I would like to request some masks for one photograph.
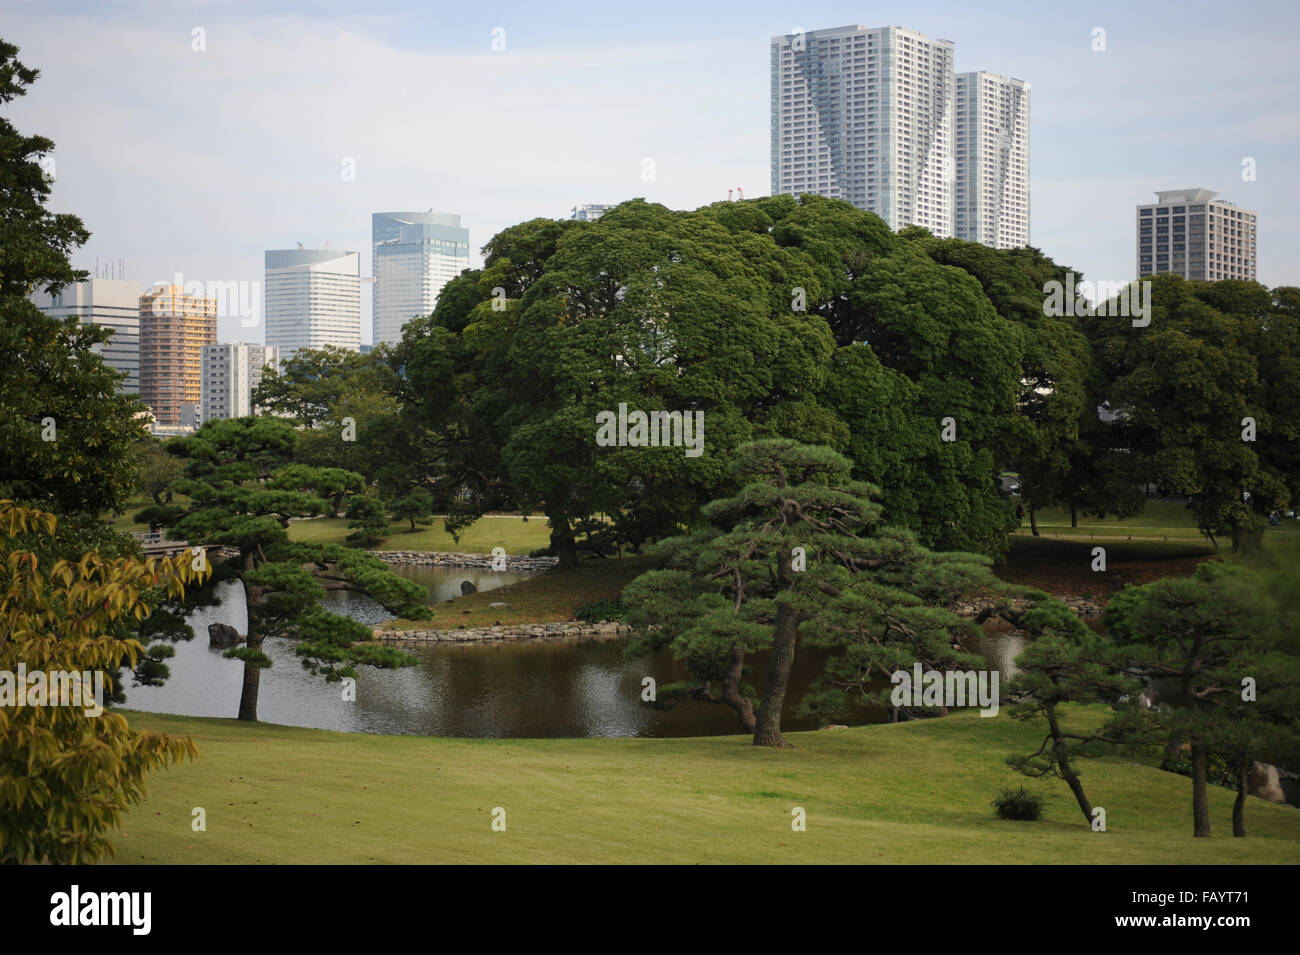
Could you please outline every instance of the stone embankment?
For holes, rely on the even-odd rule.
[[[1103,613],[1104,607],[1089,598],[1058,594],[1053,596],[1069,607],[1079,616],[1095,616]],[[990,600],[958,602],[948,608],[960,617],[971,618],[975,617],[985,610],[996,607],[996,601]],[[1025,599],[1015,598],[1007,602],[1009,606],[1016,610],[1023,609],[1026,603]]]
[[[630,631],[626,624],[608,621],[597,623],[569,622],[562,623],[503,625],[496,626],[445,630],[433,629],[393,631],[375,629],[373,637],[385,644],[471,643],[531,640],[559,640],[586,637],[614,639]]]
[[[607,621],[598,623],[567,622],[561,623],[501,625],[487,627],[444,629],[416,629],[397,631],[377,629],[373,631],[375,639],[387,644],[472,643],[520,640],[557,640],[586,637],[615,638],[630,633],[630,627],[620,622]],[[1057,594],[1058,598],[1082,617],[1101,614],[1103,607],[1087,598]],[[993,600],[960,602],[948,608],[959,616],[971,618],[996,605]],[[410,552],[419,557],[479,557],[483,555],[448,555]],[[1014,609],[1023,609],[1024,599],[1014,599],[1009,602]],[[533,558],[539,560],[554,562],[554,558]],[[384,552],[375,552],[380,556],[385,556]]]
[[[436,566],[493,569],[493,561],[499,559],[490,554],[443,552],[369,550],[369,554],[392,564]],[[558,558],[552,556],[532,557],[524,555],[508,555],[504,556],[506,570],[524,572],[548,570],[558,564]],[[215,558],[228,558],[239,556],[237,548],[224,547],[208,548]]]
[[[494,560],[499,559],[490,554],[414,551],[385,551],[373,550],[367,552],[391,564],[464,567],[492,569]],[[507,555],[504,558],[506,571],[541,571],[556,566],[559,558],[552,556],[532,557],[524,555]]]

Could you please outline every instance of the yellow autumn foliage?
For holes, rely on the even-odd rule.
[[[0,863],[92,863],[113,852],[108,835],[119,826],[125,810],[142,797],[144,774],[198,753],[190,738],[131,730],[124,716],[108,711],[89,717],[85,709],[50,699],[47,705],[0,705]],[[128,630],[154,610],[163,592],[174,598],[211,571],[195,571],[188,555],[142,561],[131,558],[105,558],[91,551],[76,561],[58,560],[44,567],[36,552],[54,537],[58,520],[53,514],[0,500],[0,676],[8,673],[11,687],[21,665],[27,673],[86,673],[135,665],[144,649]]]

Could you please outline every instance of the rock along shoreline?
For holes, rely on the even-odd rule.
[[[500,559],[490,554],[414,551],[391,551],[369,550],[369,554],[392,564],[440,566],[492,569],[493,561]],[[525,555],[507,555],[503,556],[506,571],[540,571],[552,568],[558,564],[558,558],[553,556],[532,557]]]
[[[553,640],[565,640],[581,638],[616,639],[630,632],[630,627],[622,622],[607,621],[596,623],[575,622],[505,625],[459,629],[430,629],[394,631],[374,630],[375,638],[385,644],[476,643],[500,641]]]

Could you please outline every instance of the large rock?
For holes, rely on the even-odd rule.
[[[213,623],[208,626],[209,642],[210,648],[221,648],[234,647],[243,642],[247,639],[234,628],[226,624],[220,623]]]
[[[1287,800],[1280,782],[1277,766],[1256,761],[1251,764],[1247,774],[1247,781],[1250,794],[1254,795],[1271,802],[1283,803]]]

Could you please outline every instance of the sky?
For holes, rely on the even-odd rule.
[[[55,141],[51,210],[80,215],[93,237],[72,259],[79,269],[125,260],[124,276],[146,285],[165,280],[261,283],[264,250],[306,245],[361,252],[362,275],[370,275],[370,213],[425,209],[458,214],[470,232],[471,265],[482,264],[478,249],[503,227],[539,216],[564,217],[579,202],[616,203],[636,196],[682,210],[721,200],[736,186],[749,198],[770,193],[770,39],[772,35],[852,24],[905,26],[954,43],[956,71],[991,70],[1031,82],[1031,244],[1092,280],[1128,281],[1135,277],[1135,208],[1156,190],[1204,187],[1258,214],[1258,279],[1267,286],[1300,285],[1300,4],[1280,2],[1174,3],[769,2],[527,3],[250,2],[0,0],[0,37],[20,47],[19,59],[42,74],[27,96],[1,107],[21,131]],[[221,318],[219,340],[263,341],[260,315]],[[362,341],[370,342],[370,292],[362,287]],[[1246,159],[1253,160],[1254,180],[1242,178]]]

